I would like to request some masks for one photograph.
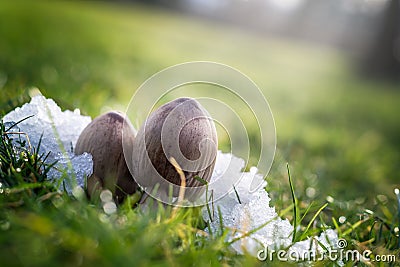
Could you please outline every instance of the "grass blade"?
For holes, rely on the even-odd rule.
[[[328,206],[328,203],[325,203],[316,213],[310,221],[307,226],[305,230],[302,235],[301,234],[300,240],[303,240],[304,237],[306,237],[307,233],[310,228],[312,224],[318,216],[322,211],[324,209]]]
[[[298,218],[298,201],[295,195],[294,188],[291,177],[289,165],[287,162],[287,170],[290,187],[293,204],[293,212],[294,217],[293,222],[294,230],[292,240],[292,242],[295,242],[297,231],[297,227],[299,219]]]
[[[31,115],[27,117],[22,119],[15,123],[6,130],[4,131],[6,132],[10,131],[10,130],[22,122],[30,118],[35,116],[36,115]]]
[[[238,200],[239,204],[243,204],[242,203],[240,199],[239,195],[234,185],[233,184],[233,188],[236,196]]]

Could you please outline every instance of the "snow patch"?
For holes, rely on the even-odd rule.
[[[79,109],[72,111],[67,110],[63,112],[59,106],[51,99],[46,99],[43,95],[39,95],[32,98],[30,102],[19,107],[4,116],[3,121],[6,125],[11,125],[28,117],[31,117],[21,122],[15,127],[10,130],[10,132],[21,132],[25,133],[29,136],[29,140],[33,147],[37,147],[42,138],[39,154],[45,154],[50,153],[45,162],[51,164],[58,161],[54,168],[48,174],[50,179],[58,179],[65,178],[65,187],[69,193],[76,182],[70,179],[75,176],[77,185],[83,187],[84,183],[86,177],[91,175],[93,171],[92,155],[85,153],[78,156],[72,153],[81,132],[91,122],[91,118],[87,116],[82,116]],[[20,135],[22,140],[27,138],[23,135]]]

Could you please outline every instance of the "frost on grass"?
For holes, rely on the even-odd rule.
[[[74,155],[73,149],[81,132],[90,122],[91,118],[87,116],[82,116],[79,109],[72,111],[67,110],[63,112],[59,106],[51,99],[47,99],[40,95],[32,98],[31,102],[24,105],[7,114],[3,119],[4,123],[9,126],[30,116],[9,131],[12,132],[21,132],[28,135],[31,145],[36,148],[42,137],[39,154],[46,154],[50,153],[45,162],[48,164],[58,161],[55,167],[48,174],[50,179],[56,179],[59,181],[64,178],[66,189],[70,192],[75,183],[74,179],[76,178],[76,184],[83,187],[85,178],[93,173],[93,165],[91,155],[86,153],[78,156]],[[20,138],[26,141],[26,135],[15,135],[14,140]]]
[[[213,195],[220,196],[214,203],[204,207],[202,211],[204,220],[209,222],[209,229],[205,229],[213,233],[217,233],[224,229],[229,229],[227,241],[232,242],[232,247],[239,253],[247,252],[256,255],[259,250],[267,248],[271,250],[276,250],[290,247],[288,253],[294,251],[300,255],[312,252],[316,253],[320,252],[324,249],[320,244],[324,246],[328,249],[334,249],[338,238],[336,232],[332,230],[328,230],[324,232],[318,237],[312,238],[292,244],[292,239],[293,227],[287,219],[281,219],[276,212],[274,207],[270,207],[270,199],[267,192],[264,188],[267,182],[263,181],[263,176],[257,173],[257,169],[253,166],[249,172],[241,172],[245,164],[245,161],[230,154],[223,153],[219,151],[218,153],[214,172],[209,185],[209,196],[213,191]],[[255,180],[264,184],[259,190],[253,192],[250,190],[250,186]],[[218,183],[218,180],[224,180],[224,183]],[[317,245],[309,245],[312,242]]]

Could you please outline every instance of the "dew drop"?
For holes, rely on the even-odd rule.
[[[307,197],[311,198],[315,197],[316,192],[315,188],[311,187],[309,187],[306,189],[306,193]]]
[[[113,202],[108,202],[103,205],[103,209],[106,214],[110,215],[116,212],[117,211],[117,207],[115,203]]]
[[[112,192],[109,190],[103,190],[100,195],[100,200],[101,198],[102,202],[106,203],[108,202],[112,202]]]
[[[341,223],[342,224],[346,222],[346,217],[344,216],[340,216],[338,220],[340,224]]]
[[[326,198],[327,202],[332,203],[334,202],[334,198],[331,196],[327,196]]]

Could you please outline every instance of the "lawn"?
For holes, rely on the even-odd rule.
[[[129,100],[137,88],[154,73],[175,64],[195,60],[220,62],[234,67],[250,77],[261,89],[269,103],[275,119],[277,138],[277,149],[275,159],[268,177],[267,189],[277,210],[284,210],[292,204],[286,164],[290,166],[295,191],[302,213],[312,201],[316,203],[302,224],[306,225],[313,213],[325,202],[330,203],[318,219],[335,228],[332,218],[346,217],[346,222],[339,227],[356,248],[366,246],[375,251],[389,251],[398,255],[399,247],[393,244],[400,238],[393,231],[398,210],[394,188],[400,188],[398,167],[400,160],[400,92],[398,83],[370,80],[358,74],[352,61],[342,51],[295,40],[273,38],[186,15],[144,6],[115,5],[101,2],[22,2],[5,1],[0,4],[0,113],[6,113],[28,101],[32,87],[37,87],[47,97],[52,98],[64,108],[79,108],[83,113],[94,117],[110,109],[126,110]],[[211,242],[194,235],[192,230],[202,227],[196,210],[185,210],[172,216],[170,212],[161,210],[156,214],[142,214],[134,209],[123,206],[115,217],[105,218],[96,205],[57,194],[48,201],[38,201],[34,197],[22,207],[14,208],[7,205],[7,200],[3,195],[0,216],[1,229],[0,254],[6,266],[37,265],[102,265],[106,266],[185,265],[194,260],[201,266],[225,264],[260,264],[252,256],[235,256],[224,242],[224,236],[216,237]],[[366,215],[367,219],[352,231],[345,232]],[[374,237],[375,229],[382,226],[381,234]],[[222,138],[221,150],[230,146]],[[255,138],[252,147],[260,147],[259,140]],[[373,215],[365,214],[366,209],[373,211]],[[285,214],[289,219],[294,220],[292,214]],[[316,232],[322,229],[316,225]]]

